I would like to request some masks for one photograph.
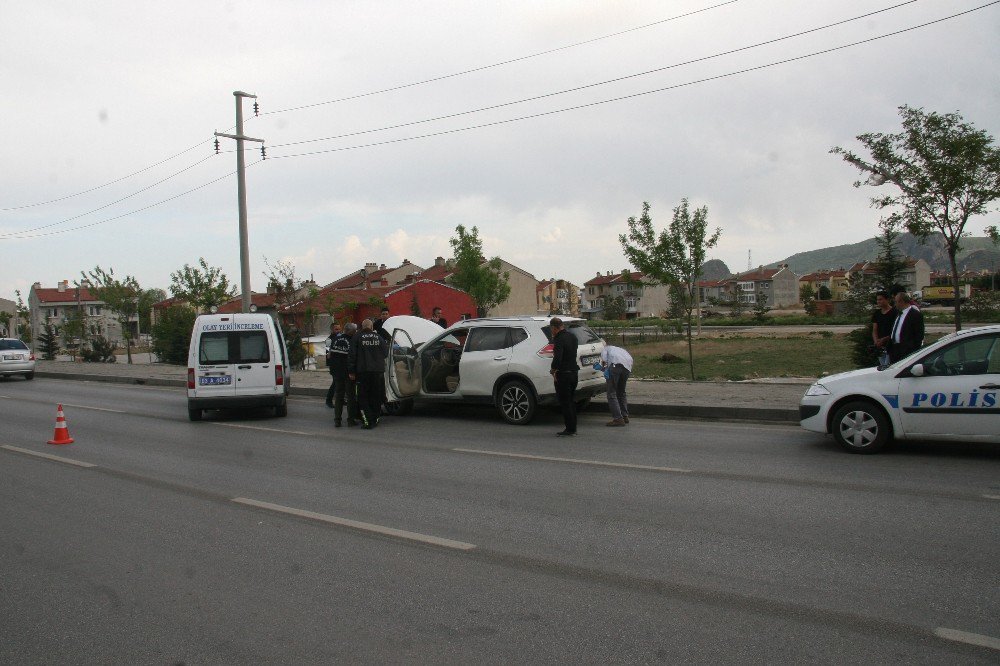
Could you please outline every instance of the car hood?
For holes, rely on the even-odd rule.
[[[422,318],[408,315],[391,316],[383,323],[383,329],[391,336],[397,330],[404,330],[409,336],[414,346],[419,346],[444,331],[438,324]]]
[[[897,373],[890,370],[879,371],[877,368],[871,367],[836,374],[819,378],[816,383],[821,384],[827,388],[831,388],[842,383],[847,382],[855,386],[870,385],[886,380],[894,378]]]

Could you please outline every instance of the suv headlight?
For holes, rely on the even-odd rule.
[[[819,396],[830,395],[830,391],[822,384],[817,382],[811,385],[804,395],[808,396]]]

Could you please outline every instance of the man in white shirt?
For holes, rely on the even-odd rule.
[[[606,345],[601,353],[601,364],[607,372],[607,397],[612,418],[606,425],[610,427],[620,427],[625,425],[629,422],[629,418],[626,394],[626,385],[633,366],[633,359],[627,351],[619,347]]]

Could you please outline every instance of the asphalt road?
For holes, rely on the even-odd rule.
[[[491,410],[419,409],[412,417],[386,418],[375,431],[332,427],[332,413],[317,399],[294,399],[285,420],[250,414],[217,414],[198,424],[187,422],[183,390],[40,379],[0,381],[0,618],[0,663],[512,663],[799,662],[996,663],[1000,655],[1000,447],[911,443],[874,458],[843,454],[830,439],[794,427],[636,419],[627,428],[604,428],[606,417],[584,416],[576,439],[555,438],[559,417],[547,412],[531,427],[506,426]],[[74,445],[49,447],[57,402],[63,402]]]

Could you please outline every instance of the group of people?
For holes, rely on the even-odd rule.
[[[577,407],[574,397],[578,382],[578,375],[580,368],[577,363],[578,351],[578,339],[566,328],[561,318],[555,317],[550,322],[550,328],[552,333],[553,357],[550,369],[564,421],[564,430],[558,432],[557,436],[569,437],[577,435]],[[606,344],[601,353],[600,367],[605,373],[607,385],[607,398],[612,418],[606,425],[610,427],[622,427],[629,423],[629,416],[626,392],[626,385],[632,371],[633,359],[626,349]]]
[[[360,327],[354,323],[349,323],[344,326],[335,322],[331,324],[330,334],[326,342],[326,360],[332,380],[326,395],[326,406],[334,409],[334,427],[342,427],[345,405],[347,412],[346,422],[349,427],[360,425],[365,429],[372,429],[378,425],[385,400],[385,362],[390,350],[390,339],[383,327],[390,314],[389,307],[382,307],[378,319],[364,319]],[[448,327],[440,307],[435,307],[430,320],[444,328]]]
[[[899,290],[891,294],[885,291],[879,291],[876,295],[877,308],[872,317],[872,338],[875,348],[879,354],[879,366],[885,366],[895,362],[911,354],[922,346],[925,332],[923,315],[905,290]]]

